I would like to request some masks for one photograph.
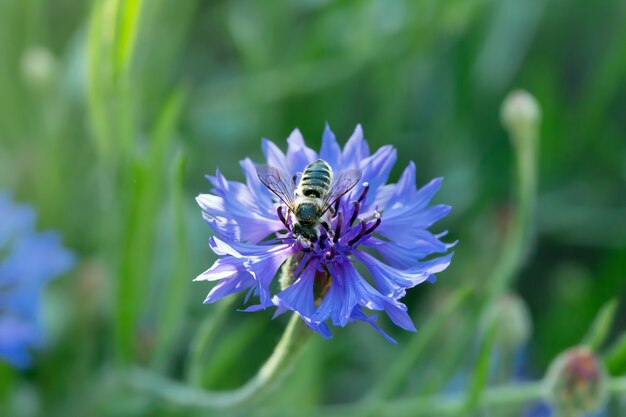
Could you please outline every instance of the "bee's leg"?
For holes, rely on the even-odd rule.
[[[320,223],[322,227],[326,230],[327,233],[331,233],[330,227],[328,223],[325,221],[323,221]]]

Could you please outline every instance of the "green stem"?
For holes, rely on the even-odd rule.
[[[536,149],[537,133],[534,128],[533,130],[515,131],[510,132],[515,149],[517,178],[515,190],[517,206],[511,232],[507,235],[502,253],[498,258],[499,260],[488,280],[489,286],[488,300],[484,306],[488,307],[500,297],[514,278],[522,265],[532,234],[535,212],[537,187]]]
[[[231,391],[217,392],[207,391],[192,387],[161,376],[152,372],[143,370],[134,370],[128,374],[130,383],[136,389],[146,391],[171,403],[189,407],[212,408],[229,408],[245,403],[266,393],[280,377],[286,373],[291,367],[311,333],[299,316],[294,314],[280,340],[272,354],[262,366],[256,375],[240,388]]]
[[[468,416],[466,405],[467,397],[463,394],[442,394],[434,396],[429,395],[391,401],[387,402],[384,407],[378,409],[376,415],[400,417],[405,416],[415,417],[420,416]],[[511,405],[518,405],[543,398],[543,385],[540,381],[535,383],[510,385],[486,388],[477,405],[479,407]],[[367,404],[349,404],[327,407],[319,414],[327,417],[357,415],[362,415],[369,412]]]

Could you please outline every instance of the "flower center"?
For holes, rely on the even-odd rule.
[[[319,222],[311,226],[302,226],[298,221],[295,214],[281,205],[277,210],[277,215],[288,233],[277,236],[287,242],[294,242],[298,250],[316,257],[328,262],[333,261],[336,257],[349,255],[353,248],[369,237],[380,225],[382,221],[380,214],[376,209],[369,212],[364,212],[366,199],[369,189],[369,184],[364,182],[362,191],[357,200],[347,204],[339,198],[331,209],[321,217]]]

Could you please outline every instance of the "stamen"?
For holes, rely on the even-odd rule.
[[[333,238],[333,242],[336,243],[337,243],[340,237],[342,224],[343,222],[343,213],[341,212],[339,212],[338,216],[337,225],[335,229],[335,233]]]
[[[368,182],[364,182],[363,185],[363,190],[358,200],[359,203],[361,203],[365,198],[368,192],[369,188],[369,184]]]
[[[341,198],[338,198],[335,203],[334,206],[333,210],[334,212],[334,216],[336,216],[338,214],[340,202]]]
[[[361,239],[365,233],[366,232],[366,228],[367,226],[365,221],[361,221],[360,224],[361,228],[358,234],[352,239],[348,242],[349,247]]]
[[[357,201],[353,201],[352,203],[354,207],[353,212],[353,213],[348,224],[351,225],[354,223],[359,213],[360,207],[360,203]]]
[[[286,218],[283,213],[283,207],[281,206],[280,205],[277,209],[277,213],[279,218],[283,224],[284,224],[288,231],[290,228]]]
[[[382,221],[380,217],[379,216],[376,220],[375,224],[373,225],[365,231],[364,235],[367,235],[373,233],[380,225]]]

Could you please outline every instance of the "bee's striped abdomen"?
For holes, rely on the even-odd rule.
[[[328,163],[320,159],[308,165],[304,171],[300,182],[299,189],[303,196],[310,197],[321,198],[329,192],[332,180],[332,170]]]

